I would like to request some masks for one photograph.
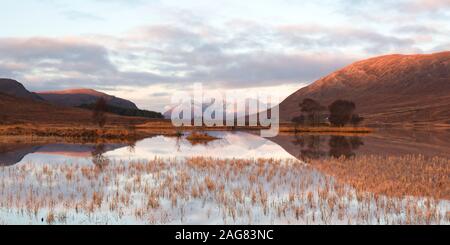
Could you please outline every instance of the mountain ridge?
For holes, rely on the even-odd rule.
[[[284,100],[280,105],[280,116],[282,121],[289,121],[299,114],[298,104],[304,99],[309,98],[316,100],[324,105],[328,105],[338,99],[344,99],[354,101],[357,107],[357,112],[366,117],[366,122],[382,124],[387,123],[443,123],[450,124],[450,75],[450,51],[431,54],[407,55],[394,54],[381,56],[359,61],[330,74],[305,87],[300,89]]]
[[[22,84],[17,81],[13,79],[5,78],[0,78],[0,93],[1,93],[17,97],[19,98],[30,99],[38,101],[43,101],[44,99],[35,93],[31,92],[25,88]]]
[[[135,103],[128,100],[97,91],[98,90],[83,88],[78,88],[76,89],[72,89],[52,91],[48,91],[36,92],[39,96],[48,101],[55,104],[68,106],[72,107],[76,107],[81,106],[87,104],[92,104],[96,102],[100,98],[104,98],[108,104],[112,106],[119,107],[127,109],[138,109]]]

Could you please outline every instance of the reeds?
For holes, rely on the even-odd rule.
[[[450,224],[449,201],[445,196],[446,186],[441,187],[439,198],[424,195],[410,196],[404,195],[398,196],[385,192],[371,192],[375,182],[368,180],[366,186],[358,179],[345,181],[337,170],[335,177],[324,175],[317,171],[317,163],[308,166],[299,161],[290,159],[218,159],[197,157],[182,159],[155,159],[147,161],[119,162],[111,161],[107,166],[100,168],[96,166],[63,163],[42,165],[27,163],[6,168],[0,168],[0,216],[13,214],[34,223],[61,224],[103,224],[107,223],[182,224],[323,224]],[[445,175],[447,168],[443,159],[435,159],[426,166],[431,168],[436,167]],[[413,179],[417,178],[398,178],[396,182],[408,184]],[[433,181],[446,183],[442,175],[436,174]],[[392,190],[388,182],[378,190]],[[393,161],[394,158],[372,158],[381,161]],[[415,161],[429,161],[423,158],[406,158]],[[394,175],[380,176],[380,181],[388,181],[387,176],[398,176]],[[356,163],[350,162],[350,167],[358,167]]]
[[[350,185],[360,191],[398,197],[413,196],[421,197],[425,196],[437,199],[443,199],[450,200],[450,159],[446,158],[438,157],[427,158],[421,155],[390,156],[370,155],[362,155],[357,157],[347,158],[342,157],[338,159],[334,158],[314,159],[308,160],[308,163],[322,172],[332,176],[341,182]]]

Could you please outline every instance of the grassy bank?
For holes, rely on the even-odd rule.
[[[149,120],[144,123],[122,123],[116,122],[109,124],[101,128],[93,124],[86,125],[73,123],[62,124],[42,123],[38,124],[28,123],[4,125],[0,125],[0,136],[4,137],[7,136],[35,138],[39,137],[44,138],[53,138],[76,139],[88,140],[99,139],[115,140],[119,139],[126,140],[130,140],[138,138],[142,138],[154,135],[179,136],[181,131],[259,131],[268,127],[254,126],[238,126],[232,127],[226,126],[204,127],[174,127],[170,120]],[[363,134],[372,133],[375,129],[367,127],[331,127],[327,126],[317,127],[297,127],[292,124],[280,124],[280,133],[314,133],[337,134],[344,134],[348,133],[355,134]]]
[[[143,138],[154,135],[179,136],[181,131],[221,131],[244,130],[259,130],[263,127],[229,127],[225,126],[215,127],[174,127],[170,120],[152,120],[142,124],[120,123],[108,124],[101,128],[92,124],[85,125],[77,124],[40,124],[26,123],[18,124],[0,125],[0,136],[5,137],[26,138],[30,139],[43,138],[60,138],[70,140],[76,139],[79,140],[87,140],[91,141],[95,139],[116,140],[132,140],[138,138]],[[200,138],[192,140],[202,140]]]
[[[343,127],[321,126],[317,127],[305,126],[296,126],[292,124],[281,124],[280,127],[280,132],[293,133],[370,133],[374,132],[374,128],[364,127],[353,127],[349,126]]]
[[[86,141],[107,140],[111,141],[118,140],[122,141],[139,139],[148,135],[131,128],[116,126],[110,126],[102,128],[94,127],[71,126],[57,125],[33,125],[29,124],[27,125],[18,125],[4,126],[0,127],[0,135],[3,138],[16,139],[13,141],[44,141],[52,139],[63,139],[66,141]]]

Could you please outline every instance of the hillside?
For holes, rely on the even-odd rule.
[[[106,105],[105,111],[110,113],[124,116],[135,117],[140,117],[152,119],[164,119],[164,117],[161,113],[152,111],[137,109],[131,109],[120,107],[110,105]],[[96,104],[88,104],[86,105],[82,105],[77,108],[81,108],[90,110],[94,110],[96,106]]]
[[[129,109],[139,109],[133,102],[97,91],[90,89],[71,89],[69,90],[38,92],[39,96],[48,101],[54,104],[75,107],[88,104],[92,104],[96,102],[101,96],[106,100],[107,104],[112,106]]]
[[[30,99],[33,100],[42,101],[43,99],[39,96],[38,95],[27,90],[22,84],[15,80],[11,79],[0,78],[0,93],[1,93],[13,96],[20,98]]]
[[[403,123],[417,123],[450,124],[450,52],[443,52],[427,55],[388,55],[360,61],[333,73],[297,91],[280,104],[280,116],[283,121],[288,121],[299,114],[298,104],[305,98],[311,98],[320,102],[324,105],[328,105],[338,99],[344,99],[354,101],[357,107],[357,112],[363,115],[366,119],[366,123],[378,124]]]
[[[0,124],[7,124],[28,123],[39,124],[46,123],[53,124],[76,125],[92,125],[92,112],[88,110],[55,105],[45,102],[37,101],[29,99],[20,98],[1,93],[0,94]],[[118,115],[109,114],[107,122],[109,124],[134,123],[143,123],[147,121],[143,118],[135,118],[118,116]]]

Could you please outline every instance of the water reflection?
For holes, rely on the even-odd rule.
[[[95,164],[99,166],[107,165],[109,161],[114,160],[122,161],[162,158],[203,156],[217,158],[278,158],[317,159],[325,157],[351,157],[361,155],[417,155],[450,157],[449,131],[432,132],[424,131],[387,130],[368,135],[343,136],[339,135],[281,135],[274,138],[263,139],[257,135],[243,132],[210,132],[211,135],[219,138],[219,140],[201,144],[194,144],[183,137],[170,137],[158,136],[131,143],[77,144],[62,143],[54,144],[18,143],[0,143],[0,166],[8,166],[23,162],[49,163],[68,162]]]
[[[124,148],[105,153],[110,159],[118,159],[128,161],[132,160],[153,159],[156,157],[163,158],[180,158],[201,156],[205,157],[220,158],[238,158],[242,159],[247,158],[292,158],[294,157],[277,144],[267,139],[262,138],[256,135],[240,132],[209,132],[210,135],[219,138],[218,140],[200,143],[200,144],[191,142],[184,137],[169,137],[159,136],[143,140],[136,143],[135,151],[131,154]]]
[[[299,147],[300,151],[296,156],[296,157],[304,159],[314,159],[322,157],[326,155],[327,153],[324,149],[323,145],[325,141],[324,137],[318,136],[320,135],[303,135],[305,136],[296,135],[294,138],[293,144]]]
[[[360,146],[364,145],[364,139],[358,136],[335,136],[313,135],[294,135],[292,143],[299,148],[298,154],[294,154],[297,158],[301,158],[302,160],[311,159],[317,159],[328,156],[337,158],[342,157],[352,157],[356,155],[356,151],[358,150]]]
[[[101,169],[108,165],[110,160],[106,157],[104,155],[105,151],[106,152],[104,144],[97,144],[92,152],[92,160],[93,164]]]
[[[316,134],[281,135],[270,139],[292,155],[300,159],[316,159],[324,157],[350,157],[364,155],[386,155],[393,156],[416,155],[423,155],[427,157],[439,156],[442,157],[450,157],[450,131],[443,131],[397,130],[390,129],[388,130],[380,130],[375,133],[366,135],[332,135]]]
[[[12,144],[8,143],[0,143],[0,166],[10,166],[22,162],[27,162],[31,161],[51,163],[52,162],[64,162],[68,161],[87,162],[91,162],[91,159],[101,159],[101,157],[104,153],[128,146],[125,144],[118,143],[104,144],[78,144],[60,143],[54,144],[32,143],[16,143]]]
[[[210,134],[220,139],[219,140],[198,143],[187,140],[186,137],[172,137],[158,136],[149,138],[136,142],[125,144],[46,144],[5,144],[0,147],[0,165],[7,166],[25,162],[48,163],[69,162],[94,164],[100,168],[107,165],[111,160],[124,161],[154,159],[155,157],[166,158],[172,158],[177,157],[181,158],[199,156],[218,158],[294,158],[289,154],[283,148],[267,139],[254,135],[241,132],[211,132]]]
[[[329,155],[336,158],[343,157],[348,157],[346,158],[352,157],[356,155],[355,151],[359,149],[360,146],[364,145],[364,143],[361,137],[355,136],[350,137],[340,136],[331,136],[329,142],[330,151],[329,149]]]

